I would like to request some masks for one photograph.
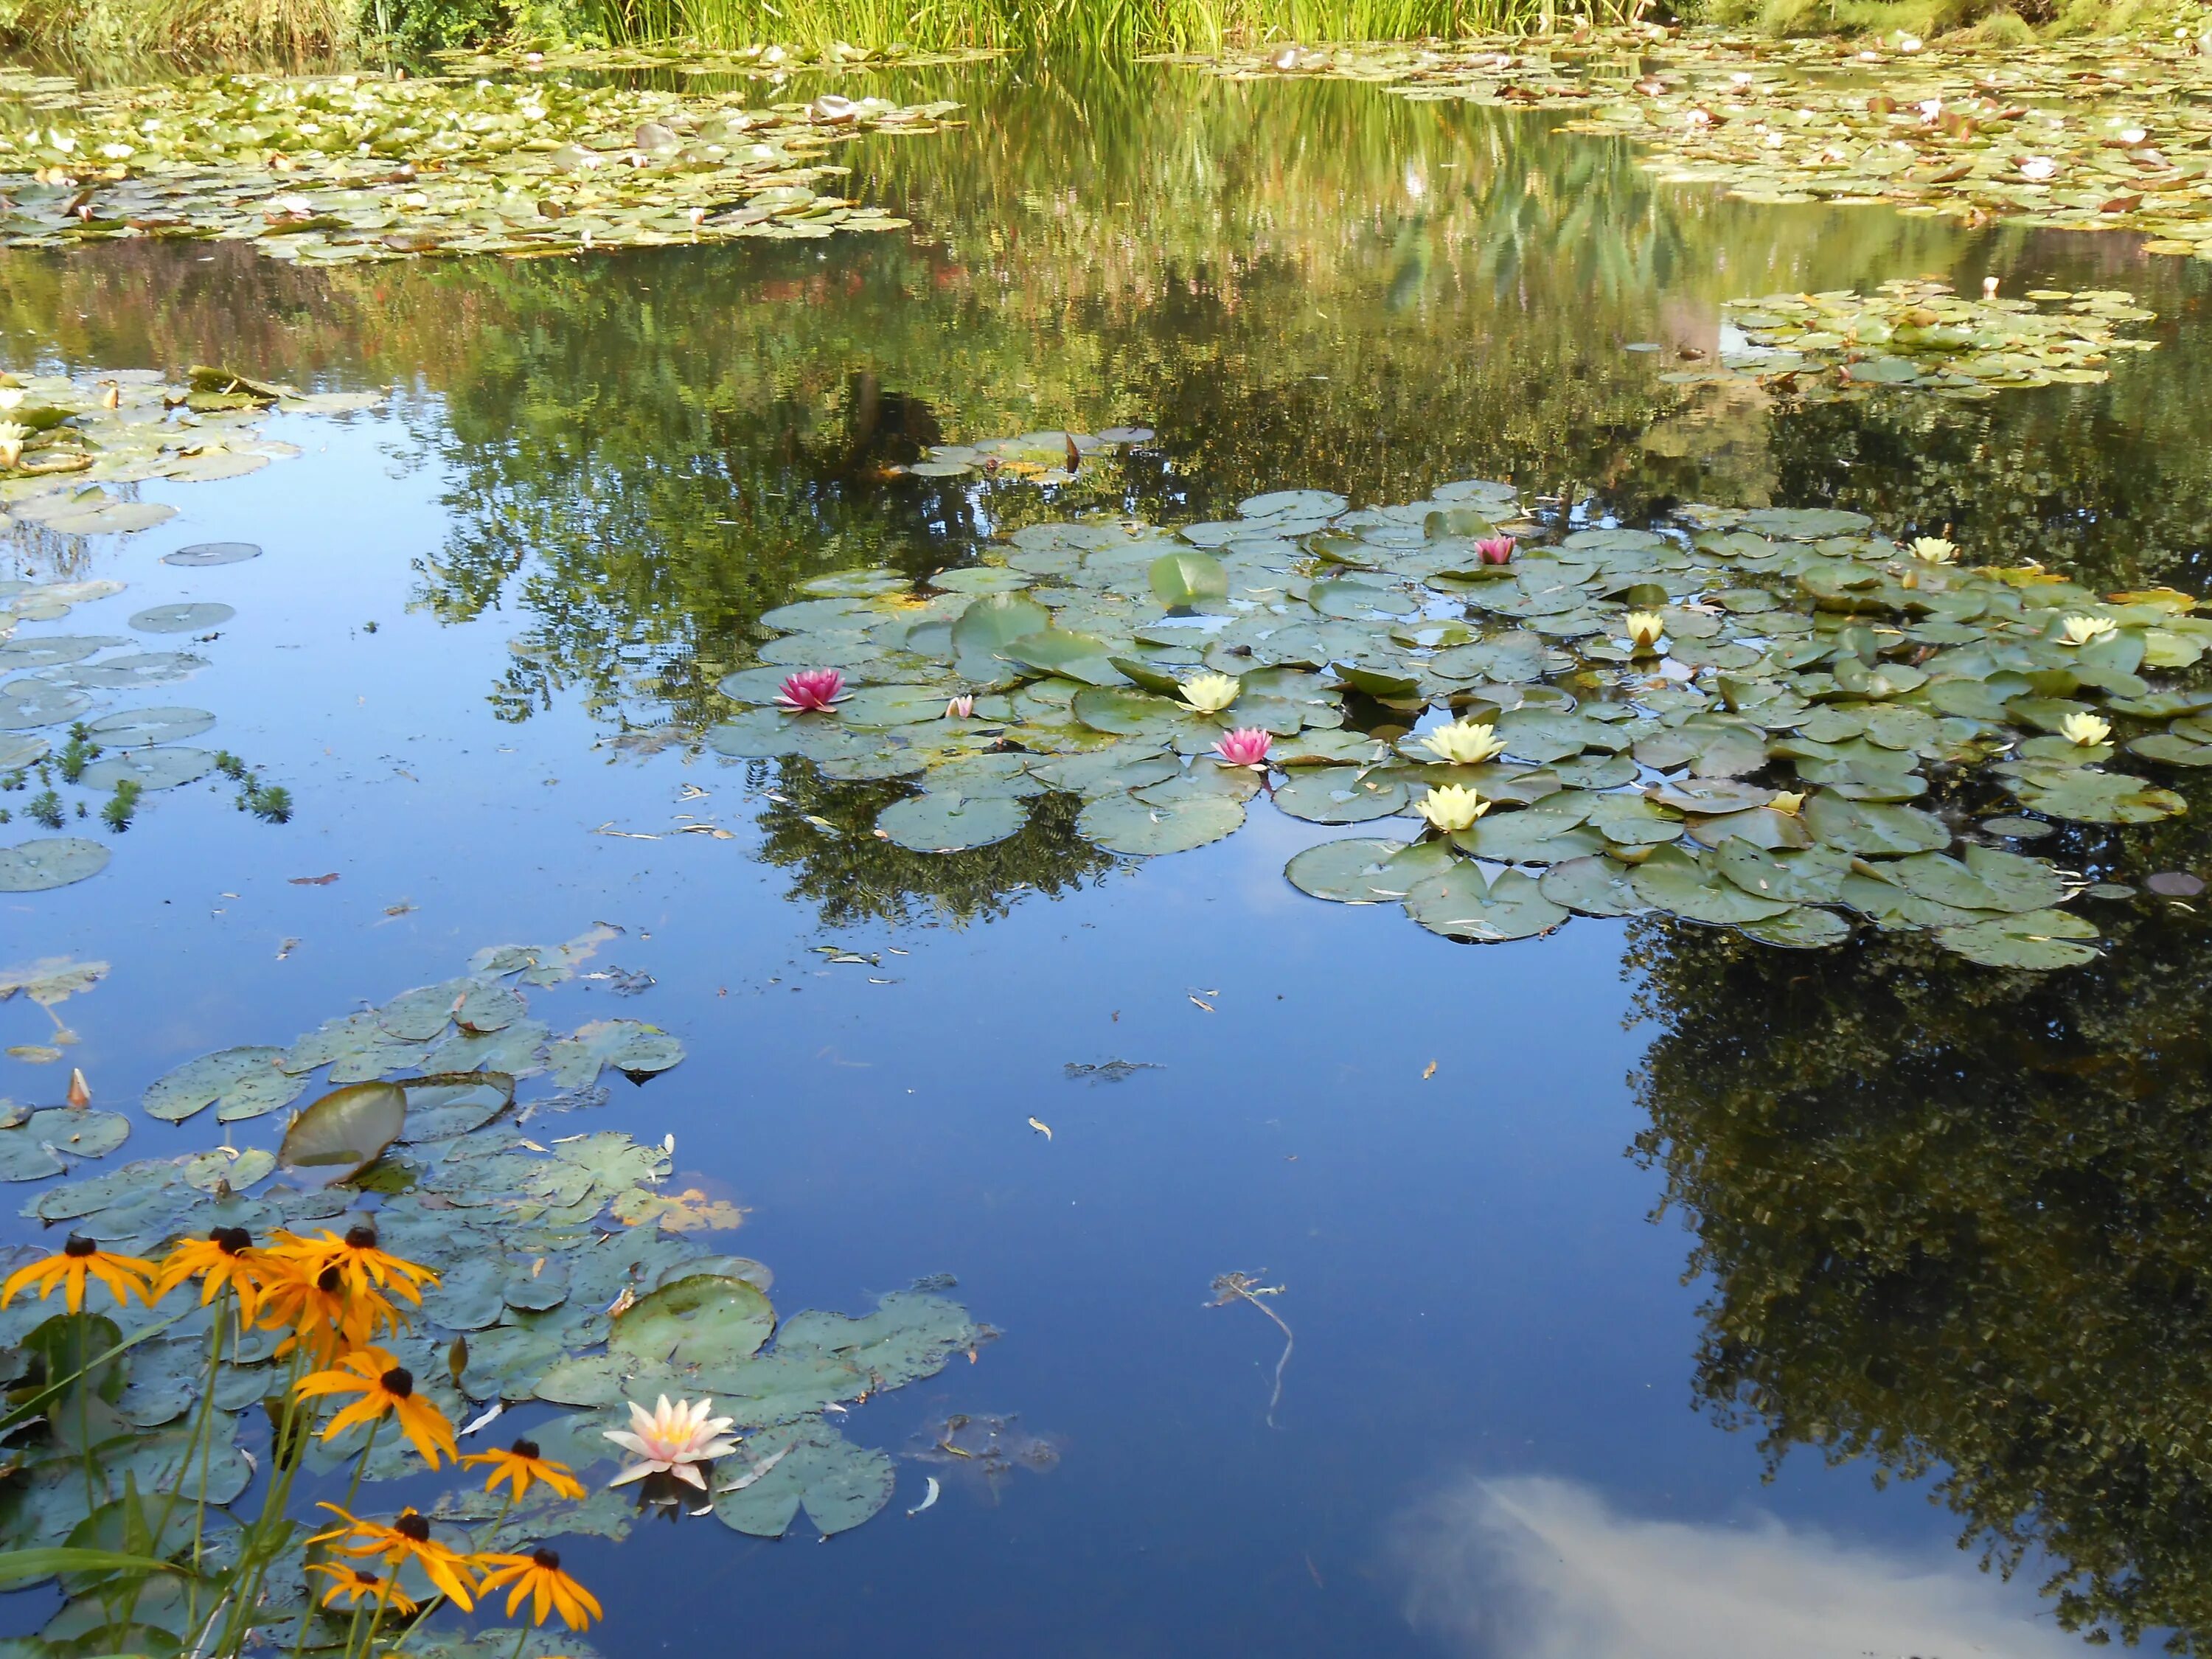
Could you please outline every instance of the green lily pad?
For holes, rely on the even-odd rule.
[[[1538,884],[1546,899],[1580,914],[1597,917],[1615,917],[1640,914],[1651,907],[1635,891],[1630,868],[1603,856],[1586,856],[1556,864],[1544,872]]]
[[[877,828],[885,839],[908,850],[925,853],[957,852],[1002,841],[1018,832],[1026,821],[1026,811],[1020,799],[994,796],[974,800],[955,793],[930,793],[890,804],[878,815]]]
[[[287,1170],[313,1173],[331,1184],[346,1181],[374,1161],[404,1131],[407,1104],[406,1091],[388,1082],[368,1082],[342,1087],[313,1103],[291,1121],[278,1152],[278,1162]]]
[[[0,1182],[33,1182],[66,1172],[69,1158],[99,1158],[121,1146],[130,1133],[129,1119],[118,1114],[64,1107],[33,1112],[21,1125],[0,1130]]]
[[[1340,824],[1365,822],[1404,812],[1413,797],[1406,781],[1364,768],[1333,767],[1299,770],[1273,791],[1271,799],[1279,811],[1308,822]]]
[[[129,619],[127,625],[136,631],[159,633],[198,633],[220,627],[237,615],[234,606],[215,602],[181,602],[154,607],[137,612]]]
[[[0,731],[24,731],[57,724],[76,718],[91,708],[91,699],[77,690],[47,680],[18,679],[0,685]]]
[[[46,890],[85,880],[104,870],[112,854],[106,846],[82,837],[63,836],[37,839],[0,848],[0,892],[27,892]]]
[[[633,1019],[590,1021],[570,1036],[551,1044],[546,1051],[546,1064],[556,1085],[571,1090],[586,1087],[596,1081],[604,1067],[611,1066],[635,1080],[670,1069],[685,1058],[682,1042],[653,1025]]]
[[[1794,907],[1789,900],[1760,898],[1724,877],[1722,872],[1674,847],[1660,847],[1634,869],[1630,880],[1633,890],[1645,903],[1686,920],[1717,925],[1741,925],[1778,917]]]
[[[2094,959],[2098,952],[2086,942],[2098,938],[2095,926],[2066,911],[2045,909],[1937,929],[1935,937],[1945,948],[1984,966],[2034,971],[2045,971],[2081,965]]]
[[[1234,832],[1243,822],[1246,809],[1237,800],[1217,796],[1156,806],[1129,796],[1109,796],[1092,800],[1085,806],[1075,822],[1078,833],[1109,852],[1139,856],[1152,856],[1189,850],[1220,839]]]
[[[1340,902],[1358,904],[1400,901],[1407,890],[1390,877],[1385,867],[1390,859],[1405,850],[1407,843],[1393,840],[1360,836],[1324,842],[1296,854],[1285,866],[1285,874],[1293,885],[1313,896]]]
[[[147,1088],[142,1104],[149,1116],[170,1122],[181,1121],[212,1104],[218,1107],[218,1118],[227,1122],[256,1117],[289,1104],[304,1089],[305,1079],[283,1070],[288,1051],[267,1047],[240,1047],[201,1056],[165,1074]]]
[[[215,756],[208,751],[185,747],[155,746],[133,749],[95,761],[85,767],[81,781],[90,788],[111,790],[127,781],[145,790],[163,790],[198,781],[215,769]]]
[[[1160,604],[1172,611],[1224,599],[1229,592],[1229,578],[1219,560],[1200,552],[1176,551],[1159,556],[1148,568],[1148,583]]]
[[[1422,881],[1407,893],[1403,903],[1409,916],[1425,928],[1455,939],[1490,943],[1533,937],[1565,923],[1569,911],[1543,894],[1536,880],[1522,872],[1507,870],[1489,882],[1474,861],[1460,861],[1446,872]]]
[[[204,732],[215,725],[216,716],[205,711],[182,708],[162,707],[120,711],[88,722],[87,729],[93,740],[106,749],[138,748],[175,744]]]
[[[775,1330],[775,1314],[767,1297],[753,1284],[740,1279],[700,1275],[681,1279],[647,1294],[611,1321],[608,1348],[636,1364],[671,1365],[709,1370],[729,1366],[757,1352]]]
[[[890,1503],[896,1477],[890,1458],[881,1451],[855,1447],[836,1431],[817,1421],[764,1430],[744,1443],[744,1470],[766,1470],[739,1490],[720,1492],[714,1500],[715,1516],[732,1529],[755,1537],[783,1537],[801,1506],[823,1538],[848,1530],[871,1518]],[[735,1466],[728,1472],[739,1480],[744,1474]]]
[[[1747,937],[1769,945],[1791,949],[1819,949],[1841,944],[1849,939],[1853,929],[1844,918],[1829,910],[1809,906],[1800,906],[1780,915],[1741,925],[1738,931]]]

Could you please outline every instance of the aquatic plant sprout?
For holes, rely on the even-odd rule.
[[[1262,771],[1267,769],[1273,736],[1261,727],[1232,729],[1214,745],[1214,753],[1221,763],[1226,766]]]
[[[656,1474],[666,1474],[704,1492],[707,1484],[697,1466],[737,1450],[737,1442],[724,1437],[735,1420],[730,1417],[711,1418],[712,1400],[678,1401],[673,1406],[664,1394],[650,1413],[635,1401],[629,1401],[630,1429],[604,1431],[605,1437],[631,1453],[633,1459],[609,1485],[617,1487]]]

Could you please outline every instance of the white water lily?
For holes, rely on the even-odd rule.
[[[2069,615],[2063,619],[2061,635],[2057,642],[2068,646],[2081,647],[2114,635],[2117,631],[2117,624],[2109,619],[2080,615]]]
[[[1414,809],[1436,830],[1448,833],[1468,829],[1489,810],[1490,804],[1473,790],[1455,784],[1432,787]]]
[[[33,432],[30,427],[14,422],[0,422],[0,467],[15,468],[20,465],[25,441]]]
[[[2049,157],[2036,155],[2025,158],[2017,165],[2022,177],[2031,181],[2042,182],[2052,178],[2058,170],[2057,164]]]
[[[2094,747],[2102,744],[2111,736],[2112,722],[2100,716],[2087,714],[2074,714],[2067,716],[2060,722],[2059,734],[2069,743],[2084,747]]]
[[[1940,537],[1918,537],[1911,544],[1910,551],[1915,559],[1932,564],[1949,564],[1956,560],[1959,550],[1956,545],[1947,538]]]
[[[695,1466],[735,1451],[737,1442],[722,1437],[735,1421],[731,1417],[710,1418],[711,1399],[672,1403],[664,1394],[651,1413],[635,1401],[629,1402],[631,1429],[603,1431],[605,1437],[631,1453],[635,1460],[609,1486],[620,1486],[656,1473],[665,1473],[704,1492],[707,1483]]]
[[[1445,762],[1460,764],[1476,764],[1489,761],[1505,750],[1506,742],[1496,736],[1492,724],[1462,719],[1431,731],[1421,738],[1422,746]]]
[[[1182,696],[1189,707],[1202,714],[1214,714],[1229,708],[1236,700],[1241,690],[1241,683],[1237,678],[1220,673],[1208,673],[1197,676],[1182,683],[1180,688]]]
[[[1624,619],[1624,625],[1632,644],[1640,652],[1647,652],[1654,648],[1664,633],[1665,621],[1662,615],[1654,611],[1636,611],[1628,612]]]

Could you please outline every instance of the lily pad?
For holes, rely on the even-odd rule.
[[[87,732],[101,747],[109,749],[137,748],[174,744],[204,732],[216,723],[216,716],[205,711],[185,708],[161,707],[123,711],[106,715],[88,723]]]
[[[408,1099],[404,1090],[386,1081],[351,1085],[324,1096],[297,1115],[288,1129],[277,1154],[280,1164],[288,1170],[319,1176],[329,1185],[346,1181],[374,1162],[404,1130]]]
[[[149,1115],[170,1122],[181,1121],[212,1104],[218,1107],[218,1119],[227,1121],[253,1118],[289,1104],[304,1090],[305,1079],[282,1069],[288,1051],[268,1047],[240,1047],[204,1055],[173,1070],[148,1087],[142,1103]]]
[[[218,628],[237,615],[234,606],[215,602],[179,602],[141,611],[130,618],[127,625],[137,631],[156,633],[199,633]]]
[[[25,731],[76,719],[91,708],[91,699],[80,690],[45,680],[20,679],[0,684],[0,731]]]
[[[206,568],[240,562],[261,556],[263,550],[258,544],[238,542],[214,542],[191,544],[163,556],[163,562],[185,568]]]
[[[119,1147],[130,1133],[129,1120],[119,1114],[63,1107],[33,1112],[21,1125],[0,1130],[0,1182],[33,1182],[66,1172],[70,1158],[97,1158]]]
[[[1285,874],[1291,883],[1312,896],[1345,903],[1361,904],[1403,900],[1406,890],[1391,878],[1384,867],[1391,858],[1407,848],[1404,842],[1361,836],[1324,842],[1296,854],[1285,866]]]
[[[1107,851],[1135,856],[1151,856],[1186,851],[1220,839],[1234,832],[1243,823],[1246,811],[1241,802],[1218,795],[1155,805],[1123,794],[1089,801],[1077,818],[1077,832]]]
[[[2065,910],[2045,909],[1937,929],[1936,938],[1945,948],[1984,966],[2034,971],[2045,971],[2081,965],[2095,958],[2097,952],[2087,942],[2098,937],[2096,927]]]
[[[215,756],[208,751],[187,747],[153,746],[133,749],[93,762],[83,769],[82,781],[89,787],[110,791],[126,781],[147,790],[161,790],[178,787],[203,778],[215,768]]]
[[[82,837],[61,836],[37,839],[0,848],[0,892],[27,892],[46,890],[85,880],[104,870],[111,855],[108,848]]]
[[[1278,811],[1311,823],[1341,824],[1365,822],[1406,811],[1413,797],[1407,781],[1368,768],[1334,767],[1299,770],[1274,791],[1271,798]]]
[[[925,853],[957,852],[1002,841],[1018,832],[1026,821],[1026,810],[1020,799],[995,796],[974,800],[955,793],[930,793],[890,804],[878,815],[877,828],[885,839],[908,850]]]
[[[1661,847],[1635,869],[1630,879],[1632,889],[1644,902],[1682,918],[1707,924],[1739,926],[1778,917],[1793,908],[1791,901],[1759,897],[1676,847]]]
[[[1462,860],[1446,872],[1421,882],[1407,894],[1404,902],[1408,915],[1423,927],[1455,939],[1489,943],[1529,938],[1561,925],[1568,919],[1568,910],[1543,894],[1536,879],[1519,871],[1503,871],[1493,882],[1486,879],[1478,864]]]

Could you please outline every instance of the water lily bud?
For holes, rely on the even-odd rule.
[[[1655,649],[1664,632],[1665,619],[1657,612],[1638,611],[1628,612],[1624,620],[1624,625],[1632,644],[1639,653],[1649,653]]]
[[[32,434],[32,428],[13,422],[0,422],[0,467],[13,469],[21,464],[24,443]]]

